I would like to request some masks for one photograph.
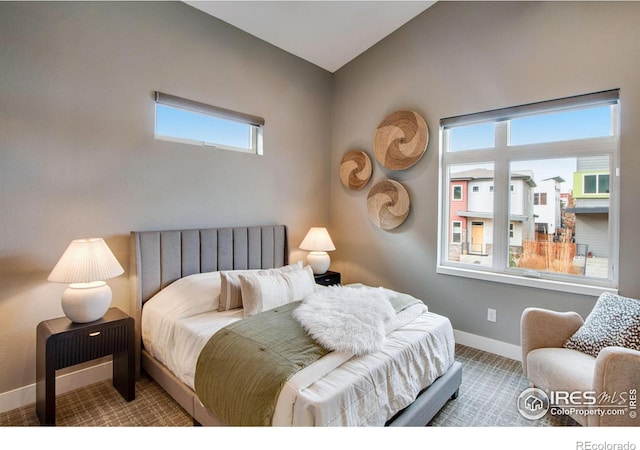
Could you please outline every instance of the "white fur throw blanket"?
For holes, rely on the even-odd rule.
[[[383,288],[331,286],[319,290],[303,299],[301,305],[293,311],[293,315],[314,340],[327,349],[333,351],[348,351],[355,355],[360,355],[379,351],[384,344],[389,324],[396,316],[396,311],[390,302],[391,298],[395,296],[394,292]]]

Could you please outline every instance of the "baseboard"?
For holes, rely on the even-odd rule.
[[[56,377],[56,396],[88,385],[112,378],[112,360],[107,362]],[[30,385],[0,394],[0,413],[8,411],[35,403],[36,399],[36,383]]]
[[[511,344],[458,330],[454,330],[454,335],[456,343],[492,353],[508,358],[520,361],[522,360],[522,354],[521,347],[516,345]]]

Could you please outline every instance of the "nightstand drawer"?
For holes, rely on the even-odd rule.
[[[326,286],[339,285],[341,284],[341,273],[329,271],[324,274],[316,275],[314,277],[316,283],[322,285]]]
[[[52,343],[55,356],[55,368],[56,370],[112,354],[118,352],[127,350],[128,340],[128,328],[126,324],[94,331],[85,332],[74,335],[65,336],[58,339],[54,339]]]

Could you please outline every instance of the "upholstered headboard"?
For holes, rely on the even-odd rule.
[[[289,253],[287,229],[285,225],[237,227],[160,231],[135,231],[130,233],[130,283],[131,287],[130,304],[130,314],[134,316],[136,327],[136,344],[139,349],[141,340],[140,325],[142,305],[160,290],[178,279],[192,274],[226,270],[272,268],[288,264]]]

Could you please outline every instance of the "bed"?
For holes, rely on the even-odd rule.
[[[220,298],[213,307],[202,307],[207,301],[197,299],[200,286],[220,286],[220,274],[275,271],[291,268],[293,276],[302,276],[301,263],[290,263],[287,229],[284,225],[131,232],[131,258],[130,267],[131,297],[130,313],[135,317],[137,375],[142,369],[161,386],[192,417],[196,425],[228,425],[206,406],[211,401],[198,398],[195,371],[202,348],[220,334],[217,330],[251,322],[244,317],[242,310],[229,305],[220,312]],[[454,360],[453,334],[448,319],[429,312],[424,308],[414,319],[406,320],[386,336],[383,349],[378,352],[353,356],[339,351],[330,352],[311,365],[315,370],[303,369],[291,379],[303,384],[304,391],[289,394],[294,388],[288,381],[276,403],[273,425],[332,426],[358,425],[425,426],[448,401],[457,396],[462,377],[462,366]],[[177,320],[162,319],[162,309],[178,313]],[[436,363],[424,363],[422,355],[435,353]],[[396,349],[401,349],[404,361],[397,360]],[[189,306],[181,304],[185,295],[189,295]],[[163,345],[170,345],[169,354],[160,349]],[[316,369],[327,364],[333,360],[329,369]],[[404,349],[411,340],[411,351]],[[349,409],[335,414],[331,411]],[[201,370],[200,380],[206,379]],[[155,314],[162,324],[152,318]],[[419,306],[413,304],[408,311]],[[303,412],[293,414],[292,409]]]

